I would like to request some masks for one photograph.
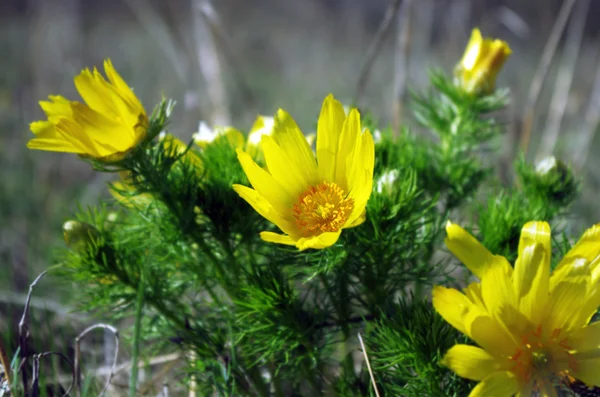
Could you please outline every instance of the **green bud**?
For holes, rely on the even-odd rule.
[[[90,245],[100,238],[100,232],[93,226],[86,223],[73,220],[68,220],[63,225],[63,235],[67,247],[79,253],[82,253],[87,251]]]
[[[563,162],[557,159],[553,156],[548,156],[537,163],[535,169],[535,173],[537,181],[536,184],[551,200],[560,205],[566,204],[572,201],[576,195],[578,190],[578,184],[570,168]]]

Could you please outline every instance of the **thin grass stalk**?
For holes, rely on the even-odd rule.
[[[394,19],[397,15],[401,4],[401,0],[392,0],[388,7],[375,35],[368,48],[360,70],[355,92],[354,100],[354,104],[359,105],[365,91],[373,64],[379,54],[382,47],[383,43],[390,33],[392,28]]]
[[[139,367],[137,364],[139,360],[140,353],[141,325],[143,312],[144,302],[145,276],[142,274],[139,282],[136,300],[135,317],[132,353],[132,367],[129,385],[129,397],[135,397],[136,395]]]
[[[536,106],[538,102],[544,80],[548,72],[558,45],[576,0],[565,0],[560,10],[549,37],[544,48],[542,56],[531,83],[526,101],[524,115],[521,127],[520,140],[520,147],[526,153],[530,142]]]
[[[569,94],[578,57],[583,38],[583,34],[586,23],[586,19],[589,7],[589,0],[580,0],[575,10],[568,29],[564,46],[561,62],[556,81],[554,93],[551,102],[545,127],[540,146],[537,152],[537,157],[540,158],[552,154],[556,145],[560,132],[562,122],[568,102]]]
[[[584,116],[584,124],[581,130],[581,135],[579,148],[573,151],[574,155],[572,160],[574,164],[574,166],[580,169],[585,165],[591,146],[592,142],[600,124],[600,47],[598,53],[598,59],[596,63],[596,73],[589,103]]]
[[[412,32],[412,0],[405,0],[400,11],[401,16],[398,20],[398,25],[395,54],[394,92],[393,108],[392,111],[394,123],[394,131],[399,135],[403,116],[404,102],[406,98],[406,91],[410,60],[410,47]]]
[[[1,336],[0,339],[0,363],[2,366],[4,371],[6,382],[8,386],[10,392],[10,387],[12,384],[12,377],[10,363],[6,355],[6,350],[3,343]]]
[[[193,22],[193,29],[196,47],[196,54],[200,73],[203,78],[206,88],[205,92],[210,104],[210,108],[207,118],[212,125],[230,125],[230,114],[229,110],[226,90],[223,82],[222,69],[218,51],[214,38],[203,14],[203,10],[207,7],[208,0],[193,0],[192,4]]]

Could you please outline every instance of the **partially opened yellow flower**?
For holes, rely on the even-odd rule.
[[[232,127],[227,126],[225,127],[219,127],[211,128],[204,122],[200,122],[199,127],[197,132],[193,134],[193,140],[200,148],[204,149],[209,145],[222,139],[224,139],[235,149],[244,147],[245,141],[244,135],[238,130]]]
[[[482,93],[487,94],[492,92],[495,88],[496,77],[503,65],[506,59],[512,52],[508,44],[502,40],[496,39],[483,38],[478,28],[473,29],[471,37],[464,54],[460,62],[456,67],[455,74],[458,84],[466,91],[472,93]]]
[[[590,386],[600,386],[600,322],[588,323],[600,304],[600,224],[587,230],[576,245],[566,255],[550,275],[551,247],[550,226],[544,222],[530,222],[523,226],[518,249],[518,257],[513,268],[504,257],[493,255],[462,228],[448,222],[446,245],[481,281],[470,284],[463,292],[439,286],[433,289],[433,303],[435,308],[447,322],[476,342],[480,347],[456,344],[445,355],[443,363],[460,376],[481,382],[470,392],[470,397],[557,396],[556,386],[574,377]]]
[[[290,115],[282,110],[278,111],[272,136],[263,135],[261,142],[268,171],[257,165],[249,154],[238,149],[238,158],[253,188],[237,185],[233,186],[237,193],[261,215],[281,229],[283,233],[261,232],[261,238],[265,241],[296,246],[300,250],[311,248],[320,249],[330,246],[338,240],[342,229],[357,226],[365,220],[366,213],[365,209],[372,190],[374,161],[374,143],[369,131],[362,131],[359,112],[354,108],[347,117],[342,105],[330,94],[324,101],[318,122],[317,133],[316,158],[306,139]]]
[[[145,110],[136,96],[115,70],[110,60],[105,60],[104,68],[108,81],[95,69],[92,73],[89,69],[83,70],[74,80],[76,88],[86,103],[70,101],[61,96],[50,96],[50,101],[41,101],[40,104],[47,116],[47,121],[31,122],[30,129],[37,136],[26,144],[31,149],[74,153],[106,162],[113,162],[123,159],[125,155],[146,137],[149,122]]]

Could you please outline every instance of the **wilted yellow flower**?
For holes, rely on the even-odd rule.
[[[487,94],[492,92],[495,88],[496,77],[503,65],[506,59],[512,52],[508,44],[502,40],[496,39],[483,38],[478,28],[473,29],[471,37],[460,63],[456,66],[455,73],[458,85],[468,92],[473,93],[480,93]]]
[[[365,220],[366,214],[365,207],[372,191],[374,160],[374,144],[369,131],[362,132],[359,112],[354,108],[347,117],[341,104],[330,94],[325,100],[319,117],[317,131],[316,158],[305,137],[289,114],[280,109],[277,114],[272,136],[262,135],[261,144],[268,171],[257,165],[249,154],[238,149],[238,158],[248,178],[254,189],[240,185],[233,186],[237,193],[261,215],[280,228],[284,234],[263,231],[260,236],[265,241],[296,246],[300,250],[311,248],[321,249],[330,246],[338,240],[342,229],[357,226]]]
[[[550,226],[545,222],[528,222],[522,229],[518,250],[518,257],[513,268],[504,257],[493,255],[474,238],[459,226],[448,223],[446,245],[481,281],[470,284],[462,293],[457,290],[438,286],[433,289],[433,305],[446,321],[476,342],[480,347],[465,345],[455,345],[445,355],[443,363],[460,376],[481,382],[470,392],[470,397],[550,396],[558,396],[554,386],[575,378],[589,385],[600,386],[600,322],[588,323],[600,304],[600,223],[587,230],[576,245],[565,256],[550,275],[551,249]]]
[[[232,127],[215,127],[214,129],[210,127],[204,122],[200,122],[198,131],[192,135],[194,141],[199,147],[204,149],[208,145],[221,139],[226,139],[233,149],[244,148],[245,140],[244,135],[238,130]]]
[[[61,96],[50,96],[50,101],[41,101],[40,104],[49,120],[30,123],[30,129],[37,136],[26,144],[31,149],[74,153],[106,162],[113,162],[123,159],[125,155],[146,137],[149,121],[142,104],[115,70],[110,60],[105,60],[104,68],[108,81],[95,69],[92,73],[89,69],[83,70],[74,80],[75,85],[86,104],[70,101]]]

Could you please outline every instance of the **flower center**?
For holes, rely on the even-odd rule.
[[[522,343],[520,347],[509,359],[513,364],[511,370],[522,383],[528,383],[533,382],[534,388],[541,383],[544,383],[554,378],[568,375],[570,371],[574,370],[576,365],[572,356],[569,352],[568,339],[563,335],[561,336],[561,329],[556,329],[550,334],[544,334],[540,325],[534,332],[530,332],[522,337]]]
[[[297,202],[293,207],[293,212],[296,222],[300,229],[308,235],[312,235],[324,232],[335,232],[339,230],[344,226],[350,215],[354,207],[354,200],[346,196],[345,192],[336,183],[324,182],[315,186],[311,186],[304,192],[300,196]]]

